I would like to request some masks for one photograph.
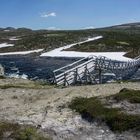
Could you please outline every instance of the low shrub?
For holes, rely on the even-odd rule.
[[[122,89],[119,93],[112,96],[113,98],[114,99],[118,101],[121,101],[126,100],[131,103],[140,103],[140,90],[134,90],[123,88],[125,89]]]
[[[94,97],[90,98],[77,98],[72,101],[69,106],[69,107],[77,112],[79,112],[83,118],[91,122],[93,121],[97,121],[99,123],[105,122],[109,127],[111,130],[116,132],[116,131],[120,132],[125,131],[131,129],[135,129],[139,131],[140,131],[140,115],[131,115],[123,113],[120,109],[113,108],[109,108],[105,107],[105,105],[101,103],[101,101],[97,98]]]
[[[50,140],[50,138],[45,138],[42,134],[37,131],[37,129],[31,126],[28,126],[16,124],[3,121],[4,122],[0,122],[0,139],[5,139],[20,140]]]

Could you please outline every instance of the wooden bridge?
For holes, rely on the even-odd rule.
[[[63,85],[65,86],[72,85],[80,83],[86,84],[87,83],[95,84],[98,83],[102,83],[102,79],[103,73],[113,73],[116,78],[116,80],[124,79],[128,79],[137,71],[140,66],[140,56],[136,58],[131,61],[126,62],[124,61],[118,61],[109,59],[103,56],[99,57],[93,56],[89,56],[88,58],[84,58],[77,61],[64,67],[58,69],[53,71],[54,75],[54,80],[53,82],[58,85]]]

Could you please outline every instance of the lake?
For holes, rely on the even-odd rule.
[[[23,74],[28,76],[29,79],[35,79],[33,80],[40,79],[49,79],[53,77],[53,73],[52,71],[56,69],[66,65],[72,63],[76,61],[81,58],[56,58],[50,57],[28,56],[12,55],[10,56],[0,56],[0,63],[5,69],[6,76],[7,75],[23,75]]]
[[[5,72],[6,76],[15,77],[19,77],[26,78],[34,80],[36,80],[40,79],[49,81],[49,80],[53,78],[53,70],[57,69],[61,67],[74,62],[82,58],[69,58],[63,57],[59,58],[53,57],[44,57],[28,55],[20,56],[22,55],[10,55],[8,56],[0,56],[0,64],[5,68]],[[131,79],[135,79],[140,80],[140,68],[139,70],[135,75],[131,77]],[[111,79],[106,78],[108,79],[104,81],[110,80]]]

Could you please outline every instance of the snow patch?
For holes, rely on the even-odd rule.
[[[0,44],[0,48],[9,47],[15,46],[14,45],[14,44],[2,43]]]
[[[90,38],[89,38],[85,41],[80,42],[71,44],[66,46],[55,49],[49,52],[47,52],[40,55],[43,57],[45,56],[50,57],[87,57],[91,55],[98,56],[96,57],[103,56],[104,56],[110,59],[122,61],[127,61],[132,60],[132,59],[124,57],[124,54],[126,54],[126,52],[85,52],[69,51],[64,51],[64,50],[72,47],[78,44],[81,44],[92,41],[99,39],[103,38],[101,37],[103,36],[96,36],[98,37]]]
[[[4,30],[5,32],[9,32],[11,30]]]
[[[24,55],[32,53],[35,53],[43,51],[43,49],[38,49],[36,50],[26,51],[16,52],[12,52],[4,53],[0,53],[0,57],[2,55]]]
[[[16,41],[21,39],[16,37],[12,37],[8,39],[11,41]]]
[[[72,51],[62,51],[64,50],[72,47],[78,44],[82,44],[90,41],[96,40],[102,38],[102,36],[97,36],[99,37],[89,38],[85,41],[80,42],[76,43],[75,43],[61,47],[53,50],[52,51],[41,54],[41,56],[49,56],[53,57],[62,56],[62,58],[64,54],[64,58],[66,56],[66,57],[70,57],[65,55],[66,52],[66,54]],[[71,56],[72,57],[78,57],[76,56]]]
[[[80,29],[94,29],[96,28],[92,26],[89,26],[85,27]]]

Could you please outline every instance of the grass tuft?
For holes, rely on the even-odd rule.
[[[0,138],[3,139],[21,140],[50,140],[50,138],[45,138],[42,134],[37,131],[37,129],[31,126],[28,126],[16,124],[7,122],[0,122]]]
[[[8,84],[0,85],[0,89],[16,88],[21,88],[34,89],[45,89],[52,88],[55,86],[53,85],[48,84],[46,83],[42,83],[44,84],[37,82],[33,82],[35,83],[22,83],[16,84],[18,83],[14,84]]]

